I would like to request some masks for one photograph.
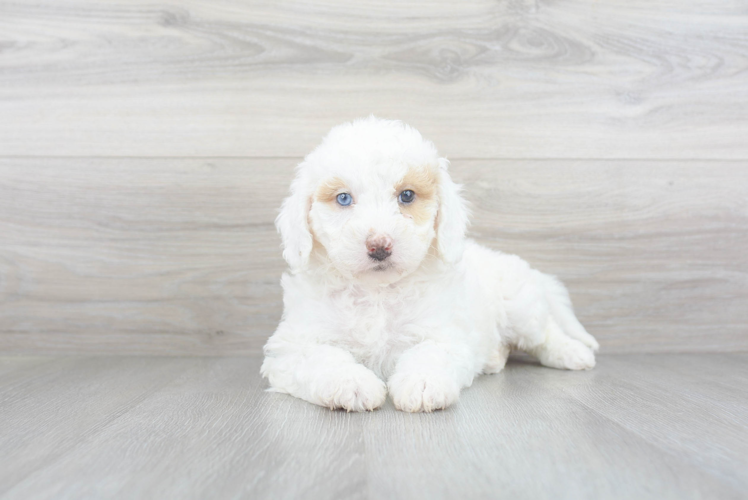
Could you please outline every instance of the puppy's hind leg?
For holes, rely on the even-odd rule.
[[[558,279],[550,275],[539,273],[546,292],[546,297],[550,308],[551,314],[566,335],[581,342],[594,352],[598,351],[599,345],[593,336],[588,333],[584,327],[579,321],[574,313],[570,297],[567,289]]]
[[[511,349],[509,345],[504,343],[500,343],[495,350],[490,353],[488,360],[483,368],[483,374],[493,374],[498,373],[503,370],[507,362]]]
[[[595,356],[591,349],[580,341],[570,337],[564,333],[553,318],[549,316],[544,333],[544,340],[537,345],[524,350],[534,356],[545,366],[561,369],[578,370],[592,369],[595,365]]]
[[[568,294],[564,286],[556,279],[531,268],[526,262],[516,256],[501,254],[497,254],[490,261],[495,267],[499,285],[498,290],[506,315],[505,325],[501,325],[504,330],[504,341],[513,347],[524,351],[538,358],[542,364],[550,367],[575,370],[589,369],[595,366],[594,350],[599,346],[594,338],[588,333],[575,317]]]

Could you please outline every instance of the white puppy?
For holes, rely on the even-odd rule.
[[[414,129],[399,122],[369,118],[334,127],[322,142],[298,167],[296,176],[276,222],[284,245],[283,255],[291,270],[282,277],[285,307],[281,323],[264,348],[265,358],[261,370],[274,391],[287,393],[318,405],[355,411],[372,410],[383,404],[388,391],[397,409],[411,412],[439,410],[455,402],[462,387],[470,386],[476,374],[500,372],[511,349],[527,351],[548,367],[577,370],[593,368],[598,344],[575,317],[567,291],[557,279],[534,270],[521,258],[487,249],[464,237],[469,216],[458,187],[448,175],[448,162]]]

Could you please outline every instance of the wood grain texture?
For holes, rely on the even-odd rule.
[[[278,280],[285,267],[272,221],[291,180],[295,159],[45,159],[0,159],[0,350],[27,354],[60,352],[184,354],[256,353],[276,326],[283,306]],[[493,248],[518,254],[543,271],[557,275],[568,284],[580,318],[600,341],[604,352],[729,351],[748,349],[748,198],[748,168],[740,162],[591,161],[515,161],[468,160],[452,162],[453,177],[463,183],[474,212],[471,236]]]
[[[13,418],[23,410],[12,404],[0,414],[3,429],[17,431],[6,435],[17,454],[37,456],[42,462],[25,463],[14,456],[2,458],[0,494],[8,498],[126,498],[361,498],[365,470],[361,424],[364,415],[350,416],[309,405],[299,405],[297,400],[264,393],[259,376],[259,358],[117,358],[90,358],[72,368],[55,384],[6,391],[6,399],[36,400],[43,415],[26,423]],[[74,446],[59,446],[60,435],[79,436]],[[112,406],[107,397],[130,405],[127,414]],[[94,420],[99,414],[106,414],[110,419],[105,426]],[[87,422],[78,416],[93,405]],[[148,386],[163,386],[155,396]],[[173,366],[187,367],[174,376]],[[133,390],[139,397],[132,402],[128,392]],[[40,477],[28,472],[33,465]],[[141,374],[127,383],[133,372]],[[162,373],[154,373],[154,367],[162,367]],[[76,397],[69,396],[71,390],[79,391]],[[119,390],[107,392],[102,386]],[[54,414],[54,424],[46,420]],[[37,428],[45,430],[40,437]]]
[[[278,322],[281,306],[279,279],[284,266],[273,220],[288,184],[294,162],[286,160],[231,160],[220,164],[206,160],[114,160],[92,159],[54,161],[38,160],[0,160],[0,208],[3,239],[0,252],[0,328],[3,347],[12,349],[36,346],[48,352],[76,350],[98,352],[149,352],[207,354],[256,351]]]
[[[254,499],[327,498],[408,499],[435,498],[516,499],[737,499],[745,497],[748,448],[748,397],[743,386],[724,381],[748,378],[748,354],[603,355],[595,371],[567,372],[544,368],[523,360],[512,360],[502,374],[480,377],[453,408],[431,414],[406,414],[395,411],[389,401],[381,410],[366,414],[333,412],[285,395],[267,393],[259,376],[259,358],[162,358],[123,357],[50,359],[48,363],[26,368],[26,380],[0,388],[0,439],[4,452],[0,457],[0,498],[250,498]]]
[[[370,459],[370,498],[456,498],[467,494],[471,498],[737,498],[745,478],[742,467],[747,461],[740,455],[747,449],[745,435],[735,439],[735,428],[745,424],[746,413],[737,416],[717,410],[705,422],[700,412],[682,420],[682,411],[691,411],[694,401],[681,402],[668,391],[678,386],[678,395],[689,390],[689,383],[674,377],[670,384],[653,387],[645,382],[634,391],[629,390],[629,378],[646,381],[653,376],[648,370],[649,363],[656,365],[658,357],[603,357],[594,371],[584,374],[547,370],[533,364],[510,364],[507,371],[497,377],[481,377],[462,395],[458,407],[435,416],[393,413],[389,419],[371,418],[367,442]],[[700,454],[718,447],[724,451],[718,466],[706,465]],[[657,409],[626,422],[643,405],[653,405],[651,398],[658,398]],[[691,367],[720,362],[712,358],[700,358]],[[731,399],[740,399],[743,408],[747,407],[745,396],[731,393]],[[710,424],[710,439],[697,432]],[[641,367],[625,369],[631,359]],[[717,441],[708,441],[718,432]]]
[[[3,471],[0,477],[0,493],[23,480],[31,473],[75,449],[143,399],[178,375],[190,361],[178,358],[162,359],[97,358],[93,359],[66,358],[53,360],[47,364],[28,368],[16,377],[14,383],[0,385],[1,417],[5,430],[0,437],[0,447],[3,451]]]
[[[569,287],[580,318],[592,333],[601,338],[605,348],[615,352],[681,350],[685,351],[748,350],[748,197],[748,165],[741,162],[568,162],[536,161],[492,162],[456,163],[455,177],[466,184],[466,196],[475,203],[471,234],[487,246],[523,256],[536,268],[559,276]]]
[[[35,366],[46,362],[48,358],[36,356],[17,356],[15,357],[0,357],[0,379],[2,380],[0,383],[5,384],[15,375],[23,371],[24,368]]]
[[[37,3],[0,1],[0,155],[127,156],[300,156],[306,154],[332,125],[371,113],[408,121],[437,143],[447,156],[467,158],[748,158],[748,11],[743,3],[706,0],[652,2],[645,0],[574,1],[486,0],[424,2],[351,2],[340,0],[273,2],[243,2],[236,0],[163,1],[121,0],[104,4],[87,0],[48,0]]]

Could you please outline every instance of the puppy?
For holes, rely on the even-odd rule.
[[[490,250],[465,237],[469,216],[458,186],[450,179],[447,160],[439,157],[432,143],[423,139],[419,132],[403,123],[371,117],[334,127],[320,144],[299,166],[276,223],[290,271],[282,276],[285,312],[277,329],[265,346],[261,372],[274,391],[289,394],[321,406],[356,411],[372,410],[384,404],[388,391],[396,408],[408,412],[430,411],[444,408],[457,401],[461,388],[470,386],[476,375],[501,372],[512,348],[532,354],[545,366],[575,370],[594,368],[598,344],[576,318],[566,288],[555,278],[535,270],[519,257]]]

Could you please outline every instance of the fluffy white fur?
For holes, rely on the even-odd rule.
[[[411,412],[430,411],[447,407],[458,399],[460,389],[471,385],[475,375],[502,371],[511,348],[526,351],[548,367],[577,370],[594,368],[598,344],[576,318],[566,288],[554,277],[540,273],[518,257],[487,249],[464,237],[469,216],[460,191],[447,172],[449,164],[419,132],[403,123],[371,117],[334,127],[319,146],[298,166],[296,175],[277,221],[290,271],[283,275],[284,311],[282,321],[264,348],[265,358],[261,370],[274,391],[287,393],[318,405],[352,411],[373,410],[384,403],[388,391],[397,409]],[[403,180],[414,169],[435,183],[435,194],[428,200],[415,193],[421,216],[415,218],[398,199]],[[370,258],[366,242],[376,237],[392,241],[392,255],[382,262]],[[350,207],[319,198],[320,186],[354,197]]]

